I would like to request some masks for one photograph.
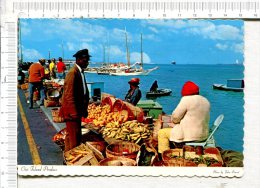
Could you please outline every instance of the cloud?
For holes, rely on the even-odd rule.
[[[38,52],[37,50],[33,49],[24,49],[23,52],[23,59],[26,61],[38,61],[38,59],[43,58],[43,55]]]
[[[114,45],[112,45],[112,47],[111,45],[109,49],[110,55],[110,56],[114,56],[119,57],[125,56],[126,52],[121,50],[118,46]]]
[[[20,28],[18,29],[21,29],[21,33],[24,35],[30,35],[31,33],[31,29],[28,24],[27,22],[21,21],[20,22]]]
[[[238,53],[243,54],[244,52],[244,43],[228,43],[230,44],[226,43],[224,44],[218,43],[216,44],[216,48],[217,48],[221,50],[230,50],[236,53]]]
[[[237,40],[242,40],[243,38],[243,26],[242,28],[238,28],[234,26],[225,24],[222,24],[218,25],[210,21],[198,20],[147,20],[141,24],[145,25],[151,30],[163,32],[163,31],[167,32],[182,33],[184,32],[191,35],[198,35],[204,38],[210,39],[213,40],[228,40],[232,41]]]
[[[217,42],[216,47],[221,50],[225,50],[229,47],[228,46],[227,44],[222,44],[218,43]]]
[[[76,51],[76,45],[75,44],[71,42],[67,42],[65,45],[66,50],[72,51]]]
[[[159,33],[158,29],[157,29],[154,27],[148,27],[148,29],[155,33]]]
[[[140,62],[141,60],[141,56],[139,52],[134,52],[130,54],[131,63],[132,62]],[[151,59],[150,58],[146,53],[143,53],[143,63],[151,63]]]
[[[234,52],[243,54],[244,52],[244,43],[235,43],[237,44],[233,44],[231,47],[231,48]]]

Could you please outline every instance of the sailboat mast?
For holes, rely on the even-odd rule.
[[[130,58],[128,45],[127,34],[127,33],[125,29],[126,43],[126,47],[127,61],[128,67],[130,67]]]
[[[18,23],[19,35],[19,40],[17,41],[19,41],[20,55],[20,62],[23,63],[23,57],[22,48],[21,39],[22,41],[21,36],[21,28],[20,19],[18,19]]]
[[[64,61],[64,50],[63,39],[62,42],[62,58]]]
[[[142,43],[142,32],[141,35],[141,65],[139,66],[143,67],[143,56]]]
[[[110,63],[110,46],[109,33],[107,36],[107,62]]]
[[[105,60],[106,49],[104,48],[106,48],[104,44],[103,47],[103,64],[105,64],[106,58]]]

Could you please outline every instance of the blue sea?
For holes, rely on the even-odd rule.
[[[214,137],[217,145],[224,149],[233,150],[243,152],[243,139],[244,133],[243,129],[244,125],[244,115],[243,117],[244,109],[243,107],[244,103],[244,96],[243,92],[237,92],[214,90],[212,88],[212,84],[219,83],[226,84],[227,79],[244,78],[244,65],[184,65],[161,64],[159,65],[154,64],[152,65],[144,65],[144,70],[158,66],[160,67],[146,76],[139,76],[140,80],[140,88],[143,94],[142,99],[146,101],[145,92],[148,91],[154,80],[157,80],[159,88],[169,88],[174,92],[169,96],[161,97],[154,100],[161,104],[165,113],[170,115],[181,99],[181,90],[184,83],[189,80],[195,82],[200,88],[200,94],[206,97],[211,102],[211,125],[219,114],[224,114],[224,119],[218,130],[216,132]],[[97,75],[89,72],[86,76],[88,82],[104,82],[104,92],[114,95],[118,98],[124,99],[124,97],[129,88],[128,81],[133,77],[123,76]]]

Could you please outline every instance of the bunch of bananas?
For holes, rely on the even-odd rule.
[[[147,139],[150,135],[151,133],[148,127],[149,126],[142,123],[140,123],[136,120],[132,120],[134,121],[127,121],[121,124],[117,122],[111,122],[106,125],[102,132],[103,136],[104,137],[113,138],[121,140],[128,141],[132,142],[139,143],[141,139]]]

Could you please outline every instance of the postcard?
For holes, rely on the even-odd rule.
[[[253,147],[250,137],[257,138],[257,133],[251,133],[252,126],[257,127],[259,123],[253,115],[259,111],[251,100],[257,99],[259,87],[252,84],[258,83],[256,59],[260,60],[253,46],[260,47],[255,43],[257,36],[248,34],[259,29],[259,23],[240,19],[205,19],[167,18],[167,14],[155,17],[142,17],[135,13],[128,17],[111,13],[111,17],[99,17],[97,12],[88,11],[87,16],[80,17],[85,4],[77,4],[67,17],[62,3],[57,14],[47,7],[35,17],[36,11],[29,17],[23,11],[18,18],[13,18],[16,27],[17,51],[17,61],[14,66],[17,71],[17,168],[21,183],[25,177],[51,177],[55,176],[66,177],[95,177],[100,180],[105,177],[137,177],[146,180],[146,185],[150,184],[146,177],[154,178],[165,177],[178,179],[191,177],[199,181],[205,177],[205,183],[210,184],[210,178],[224,179],[217,186],[226,186],[235,182],[240,183],[247,179],[246,173],[251,165],[246,160],[254,158],[246,152]],[[102,3],[94,7],[99,11]],[[193,184],[189,180],[187,185]]]

